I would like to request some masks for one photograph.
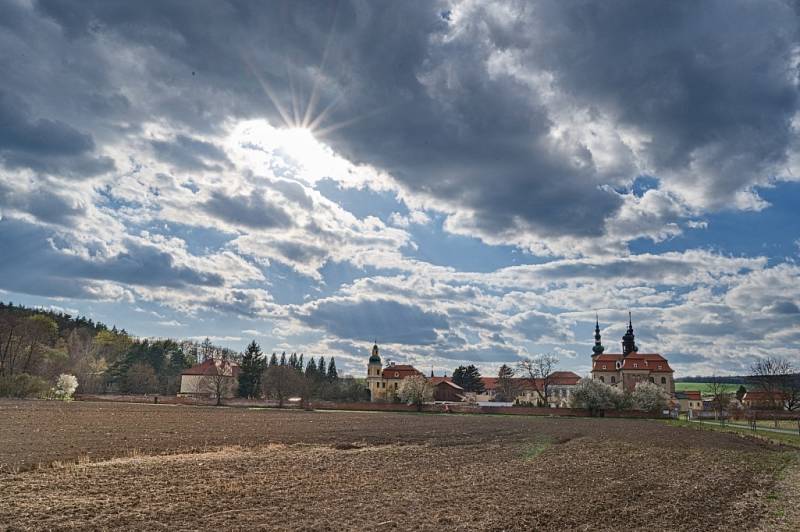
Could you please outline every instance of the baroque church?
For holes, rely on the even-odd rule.
[[[670,396],[674,396],[675,389],[672,370],[667,360],[662,355],[655,353],[640,353],[635,341],[635,337],[632,324],[632,319],[629,312],[629,321],[628,328],[622,339],[622,353],[616,354],[605,353],[605,348],[602,344],[599,323],[599,317],[596,321],[592,359],[592,378],[627,391],[633,391],[637,383],[649,381],[662,387]]]

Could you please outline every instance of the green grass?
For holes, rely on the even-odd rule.
[[[552,446],[552,442],[543,440],[539,440],[532,443],[525,447],[523,451],[523,457],[527,462],[534,459],[543,452]]]
[[[710,393],[710,389],[711,383],[683,382],[675,382],[675,391],[699,391],[705,394]],[[723,384],[724,390],[726,392],[730,392],[735,393],[738,389],[740,385],[736,384]]]

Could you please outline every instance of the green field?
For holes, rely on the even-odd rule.
[[[675,382],[675,391],[699,391],[705,394],[710,392],[711,383],[687,382]],[[735,393],[738,389],[740,385],[736,384],[723,384],[725,391]]]

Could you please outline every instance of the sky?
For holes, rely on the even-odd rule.
[[[379,342],[383,358],[440,374],[468,362],[493,375],[499,365],[546,353],[559,357],[559,368],[588,374],[596,315],[607,352],[617,352],[631,311],[640,351],[662,353],[679,376],[743,373],[757,356],[778,355],[797,361],[800,338],[800,76],[800,4],[786,1],[625,2],[540,1],[268,2],[225,1],[2,0],[0,9],[0,300],[58,309],[116,325],[139,337],[208,338],[237,350],[254,338],[266,350],[333,356],[344,373],[364,375],[372,342]]]

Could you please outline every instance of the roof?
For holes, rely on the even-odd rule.
[[[675,397],[678,399],[684,399],[689,400],[698,401],[702,400],[702,396],[700,391],[695,391],[688,390],[682,391],[675,392]]]
[[[438,382],[432,384],[435,386],[444,386],[451,387],[456,390],[461,391],[465,390],[460,386],[445,378],[440,377]]]
[[[210,376],[224,374],[222,375],[228,374],[228,368],[230,368],[230,372],[233,376],[238,377],[240,369],[236,363],[232,362],[225,362],[224,364],[216,359],[208,359],[205,361],[195,365],[183,371],[180,375],[189,375]]]
[[[423,374],[411,365],[406,365],[394,364],[383,368],[381,376],[387,379],[401,379],[417,375],[421,375]]]
[[[575,385],[580,381],[581,377],[573,372],[569,371],[557,371],[552,373],[549,379],[549,385],[567,385],[565,386]],[[524,389],[532,389],[534,388],[541,389],[543,385],[543,379],[518,378],[510,379],[518,387]],[[495,377],[482,377],[481,379],[487,391],[496,390],[499,379]]]
[[[775,391],[776,392],[756,391],[747,391],[742,398],[742,401],[761,401],[778,400],[782,400],[786,397],[783,393]]]
[[[630,370],[648,370],[652,373],[674,373],[668,362],[662,355],[654,353],[647,354],[638,352],[625,356],[621,354],[604,354],[594,357],[593,364],[593,370],[597,370],[596,363],[611,363],[616,364],[617,360],[622,362],[621,369]],[[617,367],[611,367],[606,371],[615,371]]]

